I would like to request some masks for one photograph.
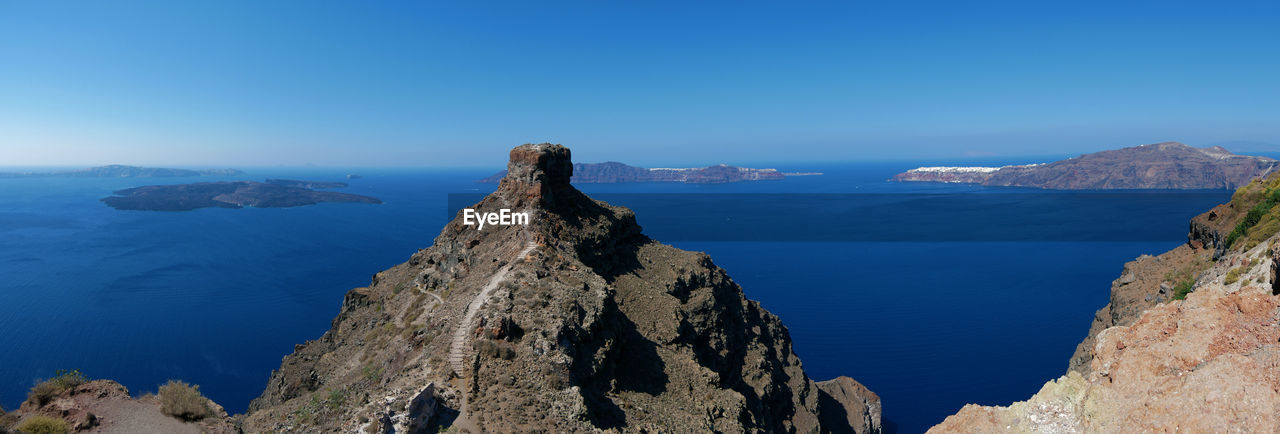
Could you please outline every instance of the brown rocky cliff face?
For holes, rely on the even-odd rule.
[[[531,213],[530,226],[497,226],[478,231],[456,219],[446,225],[432,247],[418,252],[407,262],[377,274],[369,287],[350,291],[331,329],[319,339],[299,346],[272,375],[264,394],[252,403],[243,425],[248,432],[307,431],[423,432],[449,426],[466,431],[632,431],[873,432],[879,430],[879,398],[847,377],[823,388],[806,376],[782,321],[743,296],[741,289],[704,254],[682,251],[643,236],[632,211],[591,199],[568,184],[573,171],[568,148],[546,144],[517,146],[497,191],[474,206],[482,212],[505,208]],[[475,310],[474,321],[466,322],[468,310]]]
[[[1031,399],[1003,407],[968,405],[936,427],[932,432],[980,432],[1003,431],[1032,432],[1274,432],[1280,421],[1280,299],[1277,264],[1280,259],[1280,236],[1273,235],[1250,243],[1237,243],[1228,249],[1221,242],[1243,216],[1279,179],[1275,175],[1263,182],[1255,182],[1239,190],[1231,202],[1193,218],[1187,244],[1155,257],[1145,256],[1127,264],[1121,277],[1113,283],[1111,303],[1098,312],[1088,337],[1079,345],[1066,375],[1048,383]],[[1173,299],[1172,281],[1194,282],[1192,290],[1183,301]]]
[[[1212,250],[1198,249],[1189,244],[1181,246],[1157,256],[1145,255],[1125,264],[1121,276],[1112,282],[1109,303],[1096,312],[1087,335],[1077,347],[1068,365],[1068,370],[1089,374],[1096,336],[1109,327],[1130,325],[1148,308],[1171,301],[1178,280],[1168,278],[1183,272],[1193,276],[1195,270],[1209,263],[1212,257]]]
[[[1047,384],[1029,400],[1002,407],[968,405],[929,432],[1274,432],[1280,424],[1280,329],[1280,296],[1275,296],[1272,269],[1278,253],[1261,245],[1250,250],[1230,252],[1209,269],[1185,301],[1174,301],[1146,309],[1132,325],[1109,327],[1097,336],[1089,373],[1072,372]],[[1227,278],[1232,270],[1239,270],[1238,279]]]
[[[1186,244],[1156,256],[1145,255],[1125,264],[1121,276],[1112,283],[1109,303],[1096,313],[1086,337],[1077,347],[1067,367],[1084,375],[1089,373],[1096,336],[1105,329],[1114,326],[1127,326],[1137,319],[1146,309],[1172,300],[1173,292],[1179,280],[1194,279],[1213,262],[1228,252],[1224,240],[1257,200],[1242,199],[1248,192],[1260,195],[1263,188],[1263,182],[1252,182],[1241,190],[1231,202],[1219,205],[1191,219]],[[1277,177],[1273,174],[1266,182],[1273,182]]]

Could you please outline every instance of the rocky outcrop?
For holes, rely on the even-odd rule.
[[[784,179],[788,175],[773,169],[762,169],[739,167],[724,164],[699,168],[647,168],[632,166],[617,162],[606,162],[602,163],[573,163],[572,183],[619,183],[652,182],[717,183]],[[497,183],[507,175],[505,171],[480,180],[481,183]],[[796,175],[816,175],[821,173],[804,173]]]
[[[1273,432],[1280,422],[1280,298],[1273,294],[1272,265],[1277,259],[1274,251],[1261,244],[1251,250],[1230,252],[1208,270],[1184,301],[1174,301],[1149,308],[1132,325],[1107,328],[1097,336],[1089,373],[1072,372],[1048,384],[1028,400],[1004,408],[969,405],[934,428],[930,432],[1176,432]]]
[[[1258,204],[1270,189],[1280,187],[1280,175],[1273,175],[1263,180],[1255,180],[1240,188],[1229,203],[1219,205],[1191,219],[1186,244],[1157,256],[1144,255],[1125,265],[1120,277],[1112,283],[1109,303],[1096,313],[1086,337],[1077,347],[1067,368],[1085,374],[1089,373],[1096,336],[1108,327],[1129,325],[1139,317],[1146,309],[1185,295],[1186,290],[1193,289],[1204,271],[1229,251],[1226,240],[1250,208]],[[1260,233],[1250,231],[1251,236],[1267,238],[1276,232]]]
[[[272,374],[265,392],[252,403],[243,424],[246,431],[310,431],[421,432],[450,427],[463,431],[579,431],[869,432],[879,430],[879,398],[851,380],[843,377],[821,386],[808,377],[792,348],[789,333],[778,318],[743,296],[741,288],[705,254],[675,249],[644,236],[631,211],[591,199],[569,185],[574,169],[567,147],[544,144],[515,147],[498,189],[472,208],[481,212],[509,209],[530,214],[530,225],[487,226],[481,231],[457,218],[447,224],[432,246],[413,255],[408,262],[376,274],[369,287],[351,290],[331,328],[319,339],[298,346]]]
[[[13,424],[10,428],[20,426],[29,419],[40,417],[50,417],[64,421],[71,431],[110,433],[201,433],[228,434],[241,432],[222,407],[212,401],[206,400],[211,415],[195,422],[184,421],[162,414],[160,400],[153,394],[134,399],[125,387],[116,382],[108,380],[95,380],[79,384],[41,402],[30,400],[8,416],[8,423]],[[0,425],[0,432],[4,432],[5,426]]]
[[[995,168],[958,168],[950,167],[920,168],[897,175],[894,179],[901,181],[929,181],[975,183],[991,186],[1017,186],[1066,190],[1110,189],[1232,189],[1245,185],[1253,179],[1266,176],[1280,166],[1280,162],[1270,158],[1234,154],[1221,147],[1195,148],[1178,142],[1165,142],[1093,153],[1045,164],[1010,166]]]
[[[881,419],[881,407],[879,397],[860,383],[851,378],[842,376],[834,379],[817,383],[820,392],[819,407],[822,418],[821,422],[824,427],[830,427],[833,432],[882,432]],[[848,430],[842,428],[847,424]]]
[[[1280,303],[1280,283],[1276,282],[1280,254],[1274,203],[1267,201],[1280,187],[1280,174],[1251,183],[1238,190],[1230,202],[1193,218],[1187,244],[1158,256],[1145,256],[1127,264],[1120,278],[1113,282],[1111,303],[1098,312],[1087,339],[1078,347],[1067,374],[1047,384],[1031,399],[1004,407],[969,405],[931,430],[935,432],[1117,432],[1185,431],[1194,432],[1272,432],[1280,421]],[[1237,233],[1238,242],[1228,245],[1227,233]],[[1262,217],[1245,218],[1248,209]]]
[[[1212,250],[1198,249],[1189,243],[1157,256],[1145,255],[1125,264],[1121,276],[1112,282],[1109,303],[1097,311],[1085,338],[1077,347],[1068,365],[1068,370],[1088,374],[1094,354],[1095,336],[1109,327],[1130,325],[1148,308],[1173,300],[1178,285],[1192,285],[1199,273],[1211,264]]]

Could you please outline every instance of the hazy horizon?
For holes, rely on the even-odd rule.
[[[645,167],[673,163],[875,161],[1069,155],[1175,140],[1199,147],[1221,144],[1236,152],[1280,152],[1280,95],[1275,4],[1071,3],[856,5],[846,4],[508,3],[445,5],[406,3],[352,4],[224,2],[209,4],[147,2],[79,3],[0,2],[0,163],[9,166],[294,166],[309,163],[329,167],[490,167],[501,164],[509,148],[527,142],[563,143],[583,162],[620,161]]]

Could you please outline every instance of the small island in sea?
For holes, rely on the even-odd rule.
[[[308,189],[324,189],[343,188],[348,186],[348,183],[338,182],[308,181],[304,180],[279,179],[266,179],[264,183],[289,187],[294,187]]]
[[[1050,163],[988,167],[921,167],[895,175],[892,180],[978,184],[990,186],[1017,186],[1064,190],[1110,189],[1233,189],[1248,184],[1252,179],[1268,175],[1280,166],[1280,161],[1270,158],[1235,154],[1221,147],[1196,148],[1177,142],[1166,142],[1092,153]]]
[[[278,208],[310,205],[326,202],[382,204],[381,200],[373,197],[346,193],[317,191],[304,187],[325,188],[346,187],[345,183],[332,183],[273,179],[266,182],[243,181],[229,182],[208,182],[172,185],[157,185],[132,188],[116,191],[115,195],[101,199],[105,204],[119,210],[186,211],[209,207],[232,208],[254,207],[263,208]]]
[[[75,170],[70,170],[47,172],[0,172],[0,178],[66,177],[91,178],[134,178],[189,177],[230,176],[244,175],[242,171],[234,169],[216,169],[196,170],[165,168],[152,168],[122,165],[108,165]]]
[[[723,164],[697,168],[644,168],[613,161],[601,163],[574,163],[571,182],[576,183],[623,183],[646,182],[676,182],[705,184],[784,179],[788,176],[805,176],[822,175],[818,172],[783,172],[770,168],[763,169],[740,167]],[[481,183],[498,183],[508,172],[504,171],[477,181]]]

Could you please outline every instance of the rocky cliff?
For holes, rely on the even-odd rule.
[[[1239,189],[1229,202],[1192,219],[1188,243],[1160,256],[1144,256],[1126,265],[1121,277],[1113,282],[1111,303],[1098,312],[1089,335],[1072,358],[1068,374],[1048,383],[1032,398],[1004,407],[966,406],[930,432],[1141,432],[1164,431],[1214,432],[1273,432],[1280,423],[1280,290],[1277,280],[1280,246],[1276,242],[1280,224],[1280,176],[1274,175],[1264,180],[1256,180]]]
[[[574,168],[568,148],[544,144],[515,147],[498,190],[473,207],[484,213],[504,208],[530,214],[530,225],[487,226],[481,231],[457,218],[447,224],[432,246],[413,255],[409,261],[375,275],[370,286],[349,291],[331,329],[319,339],[299,345],[272,374],[265,392],[252,403],[242,425],[245,432],[429,432],[446,426],[466,431],[576,431],[871,432],[880,430],[879,398],[846,376],[820,384],[806,376],[783,322],[750,299],[706,254],[679,250],[645,237],[630,210],[590,199],[569,185]]]
[[[1045,164],[992,167],[922,167],[896,175],[893,180],[971,183],[992,186],[1015,186],[1070,190],[1107,189],[1229,189],[1243,186],[1255,178],[1266,176],[1280,166],[1280,162],[1270,158],[1234,154],[1221,147],[1195,148],[1178,142],[1166,142],[1092,153]]]

